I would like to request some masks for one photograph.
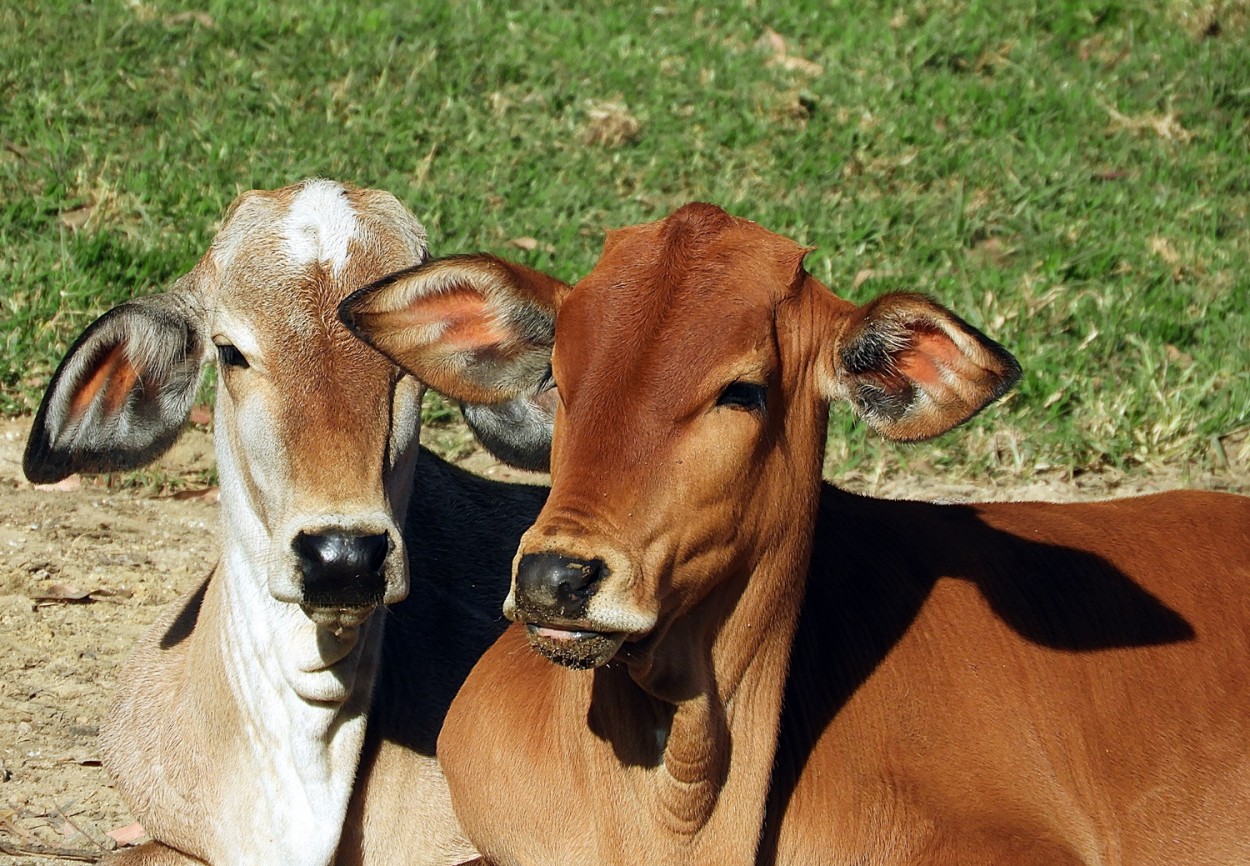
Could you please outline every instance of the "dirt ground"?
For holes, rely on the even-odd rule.
[[[170,496],[139,488],[109,490],[100,479],[73,480],[59,489],[36,489],[23,479],[20,464],[30,419],[0,419],[0,862],[46,866],[93,861],[118,844],[108,834],[125,828],[135,820],[118,798],[97,758],[97,733],[114,691],[126,687],[128,650],[162,607],[189,589],[208,572],[215,558],[216,506],[214,490],[194,485]],[[1135,476],[1095,476],[996,486],[924,478],[880,483],[866,476],[838,479],[846,487],[882,496],[963,501],[992,498],[1072,500],[1109,497],[1182,486],[1250,492],[1250,466],[1236,467],[1218,474],[1193,476],[1170,470]],[[161,471],[182,477],[203,477],[212,464],[211,434],[192,428],[162,462]],[[515,475],[478,452],[462,461],[471,468],[498,478]]]

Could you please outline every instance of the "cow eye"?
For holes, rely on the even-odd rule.
[[[741,381],[735,381],[726,387],[717,400],[717,406],[726,406],[753,411],[761,411],[765,408],[767,390],[766,386],[756,383]]]
[[[244,356],[234,345],[228,344],[217,344],[218,357],[221,363],[226,367],[247,368],[250,366],[247,360]]]
[[[552,365],[549,363],[547,367],[538,389],[538,393],[542,393],[556,387]]]

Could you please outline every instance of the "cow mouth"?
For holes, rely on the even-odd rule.
[[[306,616],[318,627],[329,631],[337,637],[357,628],[369,618],[377,608],[377,604],[311,604],[305,603],[300,606]]]
[[[527,637],[532,647],[550,661],[572,669],[585,669],[602,666],[616,654],[624,642],[626,635],[619,632],[601,632],[584,629],[526,623]]]

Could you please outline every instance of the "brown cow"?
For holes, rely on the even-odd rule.
[[[887,295],[860,308],[834,296],[802,269],[803,247],[708,205],[694,204],[662,221],[612,232],[597,266],[572,289],[554,289],[486,256],[432,264],[353,306],[357,331],[421,377],[449,350],[438,334],[453,328],[461,349],[505,363],[529,340],[508,325],[559,307],[553,368],[559,395],[549,501],[521,543],[505,613],[517,622],[478,663],[452,705],[438,745],[457,813],[474,845],[496,864],[1230,864],[1250,861],[1250,498],[1186,492],[1091,504],[1006,503],[962,505],[875,501],[820,482],[829,401],[842,398],[888,439],[914,440],[948,431],[1007,390],[1019,374],[1012,356],[943,308],[916,294]]]

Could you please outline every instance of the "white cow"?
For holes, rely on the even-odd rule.
[[[185,423],[204,365],[217,362],[216,451],[220,479],[221,559],[206,583],[163,614],[134,651],[134,679],[118,694],[100,738],[104,761],[126,801],[156,841],[117,855],[117,864],[384,864],[455,864],[477,857],[456,824],[433,750],[445,710],[471,665],[504,625],[499,615],[517,539],[539,510],[546,490],[483,480],[455,468],[417,446],[424,386],[351,336],[337,318],[337,305],[353,290],[427,259],[425,230],[393,196],[314,179],[281,190],[240,195],[208,252],[168,293],[131,300],[102,315],[74,343],[44,396],[27,449],[24,471],[32,481],[49,482],[79,471],[114,471],[142,466],[170,446]],[[493,446],[521,463],[543,464],[550,436],[550,407],[528,399],[540,390],[536,387],[509,403],[465,408]]]

